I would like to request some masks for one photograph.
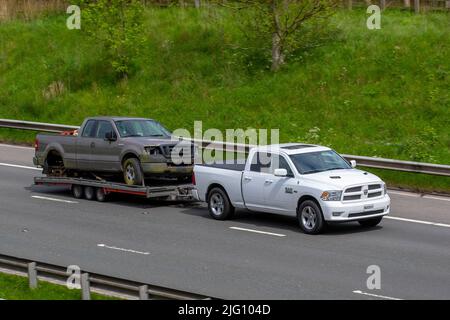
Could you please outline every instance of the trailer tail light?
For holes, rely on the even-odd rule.
[[[196,185],[195,173],[192,173],[192,184],[195,185]]]
[[[39,140],[37,139],[35,139],[35,144],[34,145],[35,151],[38,151],[39,147]]]

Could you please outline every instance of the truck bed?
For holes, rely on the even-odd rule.
[[[214,168],[229,170],[238,171],[244,171],[245,167],[245,163],[243,164],[239,164],[234,162],[231,162],[227,163],[223,163],[205,164],[201,164],[197,166],[202,166]]]

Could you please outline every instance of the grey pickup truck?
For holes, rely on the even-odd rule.
[[[174,138],[166,128],[155,120],[142,118],[108,117],[86,118],[79,130],[57,134],[38,134],[36,138],[34,164],[43,167],[43,173],[49,176],[81,176],[88,173],[101,175],[105,174],[122,175],[126,185],[143,185],[146,177],[167,177],[186,180],[191,178],[194,161],[195,146],[190,143],[183,142],[182,147],[179,139]],[[179,157],[174,160],[174,155]]]

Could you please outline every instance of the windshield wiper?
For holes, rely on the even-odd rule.
[[[341,169],[348,169],[346,168],[339,167],[335,167],[333,168],[325,169],[324,171],[338,170]]]
[[[320,172],[324,171],[326,170],[310,170],[308,171],[304,171],[303,174],[308,174]]]

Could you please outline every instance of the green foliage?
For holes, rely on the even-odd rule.
[[[30,289],[28,285],[28,279],[25,277],[0,273],[0,298],[8,300],[81,300],[81,294],[80,290],[70,290],[64,286],[61,285],[51,284],[47,282],[39,281],[38,288],[34,289]],[[114,300],[114,298],[93,293],[91,295],[91,299],[96,300]]]
[[[77,0],[82,9],[81,19],[82,23],[82,29],[93,38],[103,44],[107,51],[111,65],[115,72],[122,77],[127,77],[131,70],[132,59],[137,56],[145,41],[143,25],[143,14],[144,8],[140,0]]]
[[[144,34],[147,40],[134,58],[134,75],[126,82],[117,82],[107,60],[101,53],[102,44],[82,32],[65,29],[65,16],[46,18],[29,22],[16,21],[0,25],[0,118],[6,118],[79,125],[86,116],[110,115],[143,116],[157,119],[171,129],[182,128],[192,129],[195,120],[203,120],[203,128],[268,128],[279,128],[281,142],[302,141],[330,145],[341,153],[409,160],[429,161],[444,164],[450,163],[450,58],[449,13],[432,13],[417,15],[394,9],[383,11],[381,30],[367,30],[365,23],[368,16],[364,10],[340,11],[330,19],[330,28],[335,31],[333,40],[322,41],[320,45],[292,52],[291,63],[276,74],[269,72],[270,60],[252,50],[230,11],[206,7],[201,10],[173,8],[160,9],[152,8],[144,11]],[[0,139],[32,142],[35,133],[0,129]],[[321,130],[314,132],[309,131],[316,127]],[[428,176],[430,182],[438,178]]]

